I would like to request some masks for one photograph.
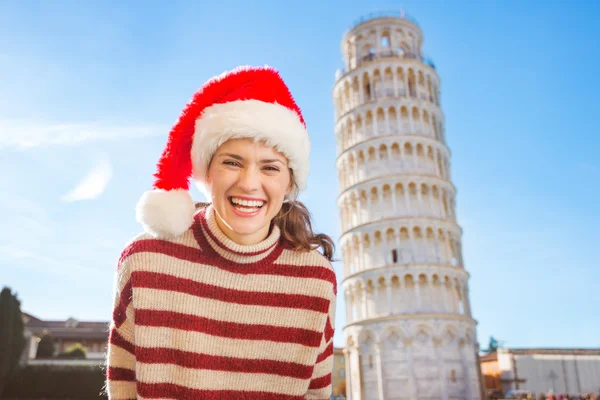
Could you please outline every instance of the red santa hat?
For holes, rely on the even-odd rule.
[[[295,189],[291,196],[297,196],[306,186],[309,169],[310,142],[304,119],[288,88],[276,70],[270,67],[240,67],[210,79],[195,93],[170,131],[165,148],[158,162],[153,189],[143,194],[136,207],[136,218],[144,227],[146,231],[157,237],[174,237],[183,233],[192,225],[195,206],[189,191],[189,183],[192,178],[204,193],[210,196],[206,183],[206,175],[209,162],[220,145],[231,139],[250,138],[274,147],[287,157],[289,166],[294,175]]]

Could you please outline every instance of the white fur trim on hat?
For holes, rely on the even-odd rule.
[[[146,191],[141,197],[136,207],[136,219],[144,226],[145,231],[156,237],[163,238],[169,238],[179,236],[189,229],[193,222],[193,218],[195,211],[195,206],[193,200],[189,191],[181,189],[169,190],[156,189],[151,191]]]
[[[217,149],[228,140],[242,138],[252,138],[256,141],[263,141],[285,155],[288,160],[288,165],[293,171],[295,183],[297,187],[296,193],[291,193],[290,197],[294,198],[306,187],[309,170],[309,161],[310,143],[307,130],[297,114],[293,110],[276,103],[270,103],[257,100],[238,100],[221,104],[215,104],[208,107],[196,121],[191,154],[194,178],[204,193],[209,194],[206,185],[206,176],[208,165]]]

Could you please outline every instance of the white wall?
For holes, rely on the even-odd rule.
[[[533,354],[531,355],[514,355],[517,374],[519,379],[525,379],[525,383],[520,383],[519,388],[536,392],[548,392],[552,390],[556,393],[577,393],[596,392],[600,391],[600,355],[541,354]],[[501,379],[514,379],[513,365],[511,359],[513,355],[506,353],[499,353],[499,364],[502,371]],[[505,392],[516,387],[513,384],[507,384],[502,387]]]

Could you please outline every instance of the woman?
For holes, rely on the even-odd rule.
[[[153,190],[145,193],[138,204],[137,215],[146,232],[133,239],[122,252],[117,268],[113,314],[108,345],[106,390],[110,399],[154,398],[187,399],[328,399],[331,395],[334,322],[336,306],[336,278],[332,267],[333,243],[329,236],[313,234],[308,210],[294,198],[306,187],[309,159],[309,139],[302,115],[277,70],[246,67],[225,73],[208,81],[193,97],[170,132],[166,147],[158,163]],[[194,204],[188,190],[191,176],[211,201],[206,204]]]

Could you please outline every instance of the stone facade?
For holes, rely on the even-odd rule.
[[[338,72],[333,92],[340,190],[338,201],[341,217],[342,233],[340,241],[344,266],[344,277],[339,294],[345,296],[347,325],[343,328],[347,343],[345,350],[346,357],[347,396],[353,400],[481,399],[481,390],[475,326],[471,313],[468,288],[469,275],[462,264],[461,229],[457,223],[455,209],[456,190],[451,180],[449,149],[446,142],[443,114],[440,105],[440,81],[433,64],[421,54],[423,35],[417,24],[405,16],[379,16],[359,22],[343,38],[341,45],[346,67]]]
[[[578,395],[592,394],[597,395],[600,391],[600,348],[587,349],[569,348],[500,348],[496,352],[481,356],[481,367],[485,380],[487,391],[498,391],[506,395],[509,391],[520,390],[536,394],[541,393],[548,393]]]
[[[332,382],[333,392],[334,398],[338,397],[341,398],[346,395],[346,378],[345,374],[346,370],[346,362],[344,353],[342,348],[334,347],[334,360],[332,374]]]

